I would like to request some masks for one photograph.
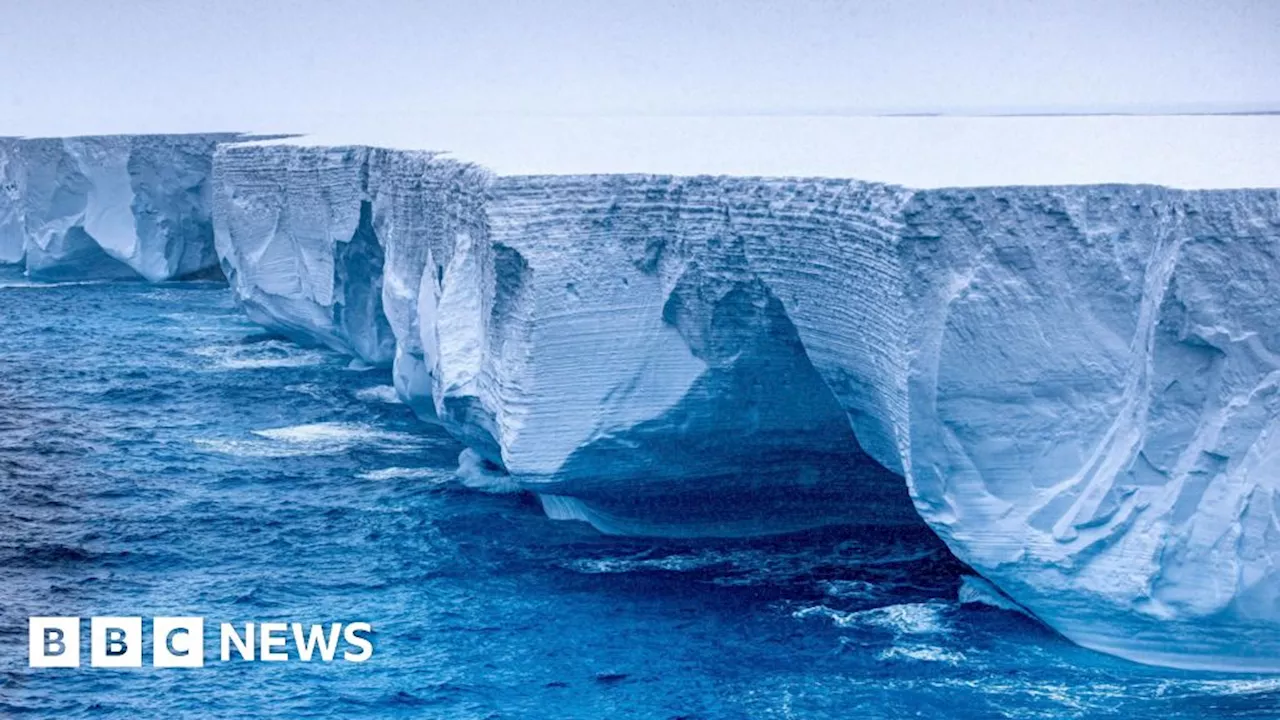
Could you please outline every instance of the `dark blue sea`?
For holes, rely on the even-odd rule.
[[[965,570],[925,528],[888,535],[841,528],[749,541],[666,541],[604,537],[581,524],[549,521],[532,497],[468,492],[451,477],[460,446],[395,402],[387,371],[361,369],[329,351],[298,347],[247,323],[219,283],[34,285],[12,271],[0,277],[0,717],[289,717],[356,716],[444,718],[1162,718],[1280,717],[1280,678],[1197,674],[1139,666],[1078,649],[1021,613],[956,600]],[[27,667],[27,617],[34,615],[203,616],[209,662],[201,669],[104,669],[85,666],[74,670]],[[218,662],[218,622],[276,621],[311,623],[365,621],[373,624],[374,655],[366,662]]]

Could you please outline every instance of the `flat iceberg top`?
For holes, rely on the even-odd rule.
[[[306,146],[362,145],[447,152],[454,157],[485,166],[500,175],[652,174],[852,178],[921,188],[1025,185],[1150,184],[1189,189],[1280,188],[1280,115],[1183,115],[1179,116],[833,117],[478,117],[424,118],[412,131],[326,132],[262,142]]]

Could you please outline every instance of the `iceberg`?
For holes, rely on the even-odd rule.
[[[134,135],[0,140],[0,262],[24,262],[27,274],[36,279],[139,278],[156,281],[194,277],[217,271],[219,261],[214,250],[209,194],[213,149],[220,142],[245,138],[234,132],[196,135]]]
[[[920,162],[918,119],[888,124],[909,132],[881,136],[862,124],[804,120],[805,133],[779,133],[769,152],[741,153],[741,137],[721,147],[695,120],[646,136],[614,121],[597,137],[554,126],[543,146],[526,133],[450,138],[480,163],[433,151],[338,143],[326,138],[254,138],[235,134],[0,139],[0,262],[23,264],[36,279],[142,277],[152,281],[223,274],[249,318],[301,343],[328,346],[367,364],[390,367],[396,394],[424,419],[440,424],[465,445],[458,471],[464,484],[490,491],[531,490],[551,517],[585,521],[610,534],[734,537],[830,524],[928,525],[1002,596],[1084,646],[1150,664],[1211,670],[1280,671],[1280,340],[1271,289],[1280,283],[1280,199],[1263,142],[1274,135],[1255,119],[1231,118],[1222,143],[1198,120],[1161,120],[1145,135],[1124,119],[1077,163],[1055,155],[1085,142],[1044,144],[1047,121],[1024,125],[947,121],[968,140]],[[844,164],[821,145],[839,136],[859,138]],[[681,132],[702,138],[704,154],[664,149]],[[769,137],[759,126],[728,124],[727,136]],[[831,170],[830,177],[783,177],[776,168]],[[1163,151],[1171,137],[1187,143],[1176,158]],[[1122,166],[1096,165],[1089,158],[1115,156]]]
[[[826,522],[910,523],[922,517],[960,557],[1022,607],[1081,645],[1150,664],[1215,670],[1280,671],[1280,394],[1280,334],[1270,290],[1280,282],[1280,192],[1274,189],[1183,189],[1143,184],[912,186],[840,179],[652,174],[500,174],[434,153],[290,140],[221,146],[215,157],[214,230],[225,274],[250,316],[270,328],[392,367],[397,391],[421,415],[441,424],[464,443],[467,474],[539,493],[547,513],[623,534],[726,535],[778,532]]]

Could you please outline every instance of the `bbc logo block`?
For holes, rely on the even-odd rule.
[[[80,663],[80,619],[76,617],[53,617],[42,616],[29,618],[29,658],[31,667],[78,667]]]
[[[90,618],[90,666],[105,668],[137,668],[143,666],[143,621],[141,617],[104,616]],[[152,664],[157,667],[202,667],[204,663],[204,623],[202,617],[157,617],[152,619]],[[29,626],[29,666],[34,667],[79,667],[81,663],[80,617],[30,617]]]
[[[202,617],[156,617],[153,621],[153,665],[157,667],[173,668],[180,667],[202,667],[204,663],[204,622]]]
[[[91,666],[96,667],[142,667],[141,645],[142,621],[141,617],[123,617],[109,616],[92,618],[90,635],[91,647]]]

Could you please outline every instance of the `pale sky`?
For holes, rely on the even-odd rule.
[[[1280,0],[942,0],[883,2],[716,0],[469,0],[438,2],[402,0],[0,0],[0,135],[227,130],[322,132],[394,127],[411,130],[420,118],[443,115],[776,115],[851,114],[886,111],[1280,109]]]

